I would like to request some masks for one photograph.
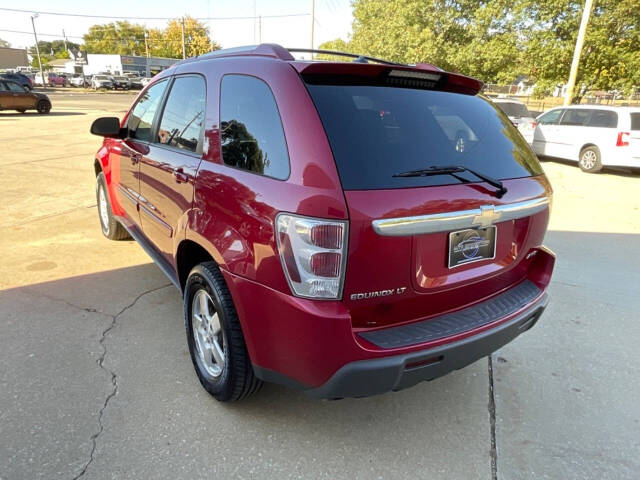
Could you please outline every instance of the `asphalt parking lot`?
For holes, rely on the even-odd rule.
[[[97,217],[92,159],[100,140],[87,132],[94,117],[123,114],[134,96],[67,91],[51,93],[53,109],[49,116],[0,112],[0,259],[0,479],[248,478],[379,479],[638,479],[640,468],[640,361],[638,312],[640,308],[640,177],[620,172],[587,175],[567,163],[543,163],[555,191],[551,225],[545,242],[558,255],[549,308],[537,326],[491,357],[447,376],[404,391],[359,400],[317,401],[275,385],[266,385],[260,394],[240,404],[218,404],[200,387],[191,365],[185,341],[180,295],[135,242],[112,242],[102,238]]]

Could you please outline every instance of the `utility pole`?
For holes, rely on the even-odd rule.
[[[37,57],[43,85],[43,89],[44,88],[46,87],[44,74],[43,71],[40,54],[39,49],[37,36],[36,32],[34,19],[38,17],[38,13],[35,13],[35,14],[31,16],[32,25],[33,29],[36,47]]]
[[[575,47],[566,94],[564,101],[565,106],[570,105],[572,100],[578,71],[581,53],[591,12],[593,5],[593,0],[586,0],[579,29],[578,35]]]
[[[146,57],[149,58],[148,40],[149,35],[148,31],[145,30],[144,34],[145,44]]]
[[[258,25],[259,29],[259,44],[263,43],[262,42],[262,16],[259,16],[259,21]]]
[[[311,0],[311,48],[313,51],[314,47],[314,35],[315,15],[315,0]],[[313,60],[313,53],[311,53],[311,57]]]
[[[68,51],[67,39],[64,28],[63,30],[62,28],[62,32],[64,41],[65,51]]]
[[[182,47],[183,60],[184,59],[186,58],[185,36],[185,26],[184,17],[182,17],[181,26]]]

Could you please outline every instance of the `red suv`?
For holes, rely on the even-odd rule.
[[[360,56],[352,62],[296,61],[289,50],[277,45],[267,45],[219,51],[183,61],[157,75],[140,94],[126,117],[96,119],[90,131],[106,138],[95,159],[96,188],[102,232],[110,239],[135,238],[182,293],[188,346],[200,382],[218,401],[238,400],[258,390],[263,381],[284,384],[320,398],[358,397],[402,389],[462,367],[490,354],[536,324],[548,301],[546,292],[556,257],[542,245],[548,222],[552,190],[537,159],[521,135],[502,112],[479,93],[482,82],[426,64],[406,65]]]

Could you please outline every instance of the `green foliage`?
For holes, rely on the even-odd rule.
[[[477,77],[488,83],[510,83],[520,74],[527,74],[536,85],[536,95],[551,93],[556,85],[567,81],[582,11],[584,0],[353,0],[353,35],[348,41],[337,39],[319,46],[324,49],[337,49],[408,63],[429,62],[446,69]],[[637,0],[596,0],[584,46],[577,84],[585,89],[617,89],[627,92],[635,85],[640,85],[640,11]]]
[[[11,47],[11,44],[7,41],[3,39],[0,39],[0,47],[2,47],[6,48]]]
[[[88,53],[95,53],[146,56],[147,47],[151,56],[174,58],[182,58],[182,19],[175,19],[170,21],[165,29],[153,29],[147,30],[145,26],[124,21],[113,22],[109,24],[92,26],[84,36],[85,46]],[[187,58],[221,48],[214,42],[210,42],[208,28],[201,22],[190,17],[185,17],[185,46]],[[145,46],[145,31],[148,35],[147,42]]]

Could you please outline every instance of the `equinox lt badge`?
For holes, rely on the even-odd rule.
[[[398,294],[396,295],[402,294],[406,291],[406,287],[400,287],[393,289],[376,291],[361,293],[355,293],[350,295],[350,299],[353,300],[367,299],[377,297],[392,296],[390,295]]]

